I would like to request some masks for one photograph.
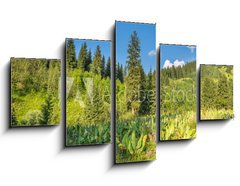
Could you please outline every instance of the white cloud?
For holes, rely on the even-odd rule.
[[[185,62],[183,60],[179,61],[178,59],[176,60],[172,63],[171,64],[170,60],[167,59],[164,64],[163,67],[164,68],[171,68],[172,66],[177,67],[181,67],[185,65]]]
[[[148,54],[151,58],[152,57],[156,55],[156,51],[155,50],[151,50]]]
[[[170,62],[171,61],[167,59],[164,64],[163,67],[164,68],[170,68],[174,65]]]
[[[181,67],[185,65],[185,63],[182,59],[182,61],[179,61],[178,59],[174,61],[173,65],[176,67],[182,66]]]
[[[191,53],[193,53],[196,47],[194,46],[186,46],[190,49]]]

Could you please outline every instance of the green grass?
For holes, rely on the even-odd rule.
[[[155,135],[156,131],[155,126],[155,117],[153,116],[149,116],[145,117],[137,117],[134,119],[122,120],[118,120],[117,123],[117,127],[116,132],[117,130],[116,139],[116,163],[136,162],[140,161],[144,161],[155,160],[156,158],[156,146]]]
[[[219,109],[201,109],[201,120],[209,120],[224,119],[230,119],[234,117],[233,110]]]

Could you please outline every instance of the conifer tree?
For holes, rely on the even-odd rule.
[[[92,69],[92,71],[93,73],[101,75],[101,63],[102,59],[100,46],[98,45],[94,54]]]
[[[18,123],[18,121],[15,113],[15,109],[13,108],[12,107],[11,120],[11,124],[12,126],[16,126]]]
[[[140,50],[141,52],[140,45],[140,41],[136,31],[135,31],[131,34],[131,38],[128,47],[128,53],[127,68],[128,73],[126,79],[126,92],[128,105],[128,109],[131,110],[132,114],[134,115],[138,113],[140,105],[139,103],[140,99],[141,79],[141,67]]]
[[[45,100],[45,102],[42,106],[41,113],[41,118],[40,120],[41,124],[46,125],[51,123],[48,122],[50,122],[53,110],[53,103],[52,96],[50,95],[48,95]]]
[[[101,77],[105,77],[105,56],[103,55],[101,62]]]
[[[86,70],[87,66],[87,56],[88,58],[87,46],[86,42],[84,42],[81,47],[78,58],[78,64],[77,62],[78,69],[79,67],[82,71],[86,71],[87,69]]]
[[[90,66],[92,63],[92,56],[91,49],[89,49],[87,54],[86,65],[85,70],[90,71]]]
[[[105,76],[111,78],[111,65],[110,56],[107,61],[106,69],[105,72]]]
[[[221,74],[220,79],[218,83],[218,93],[217,97],[218,103],[218,108],[222,108],[229,109],[229,105],[231,104],[229,100],[230,100],[229,97],[229,88],[226,76]]]
[[[66,53],[66,62],[69,68],[70,67],[71,69],[76,68],[76,57],[75,48],[74,44],[73,39],[69,39],[67,40]]]

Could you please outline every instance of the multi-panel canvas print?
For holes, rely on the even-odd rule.
[[[59,125],[61,116],[60,110],[61,106],[60,97],[60,93],[61,61],[56,59],[45,59],[11,58],[10,62],[11,64],[11,127],[38,126]]]
[[[156,158],[156,142],[155,138],[156,128],[155,122],[156,108],[156,33],[156,24],[148,24],[124,22],[115,21],[116,37],[115,49],[116,53],[115,73],[116,109],[115,134],[116,139],[115,140],[115,163],[120,163],[135,162],[155,160]]]
[[[88,40],[76,39],[66,39],[66,146],[89,145],[103,144],[110,143],[110,131],[111,91],[110,84],[111,86],[111,62],[110,58],[111,46],[111,41]]]
[[[197,121],[196,110],[196,47],[194,46],[177,45],[165,44],[160,44],[160,140],[174,140],[191,139],[196,137],[196,123]]]
[[[230,119],[234,117],[233,108],[233,66],[229,65],[201,65],[200,68],[200,120],[217,120]]]

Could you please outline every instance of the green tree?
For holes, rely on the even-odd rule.
[[[101,62],[101,76],[104,77],[105,77],[105,73],[106,75],[105,70],[105,56],[103,55]]]
[[[227,79],[225,75],[220,75],[220,78],[218,84],[218,89],[217,102],[217,106],[218,108],[222,108],[229,109],[229,105],[231,105],[231,103],[229,97],[229,88]]]
[[[82,71],[86,71],[87,69],[87,59],[88,55],[87,46],[86,42],[84,42],[81,47],[78,58],[78,64],[77,62],[78,69],[79,67]]]
[[[92,56],[91,49],[89,49],[87,54],[86,65],[85,69],[86,71],[90,71],[90,66],[92,63]]]
[[[106,77],[112,78],[111,77],[111,65],[110,56],[107,61],[107,63],[105,73]]]
[[[128,73],[126,79],[126,93],[127,97],[128,109],[131,110],[132,114],[134,115],[138,113],[140,105],[140,99],[141,79],[141,72],[142,66],[141,68],[140,50],[141,52],[140,45],[140,41],[136,31],[135,31],[131,34],[131,38],[130,41],[128,45],[128,53],[127,68]]]
[[[92,69],[92,72],[96,74],[99,74],[100,76],[101,72],[101,63],[102,59],[101,50],[100,46],[98,45],[94,54]]]
[[[18,121],[15,113],[15,109],[13,108],[12,107],[11,120],[11,125],[13,126],[17,126],[18,125]]]
[[[53,110],[53,103],[52,96],[50,95],[48,95],[45,100],[45,102],[42,106],[41,111],[41,118],[40,120],[41,124],[46,125],[51,123],[48,122],[50,122]]]
[[[73,40],[74,39],[69,39],[67,40],[66,55],[66,62],[67,64],[71,69],[76,68],[77,64],[76,63],[76,59],[75,46]]]

